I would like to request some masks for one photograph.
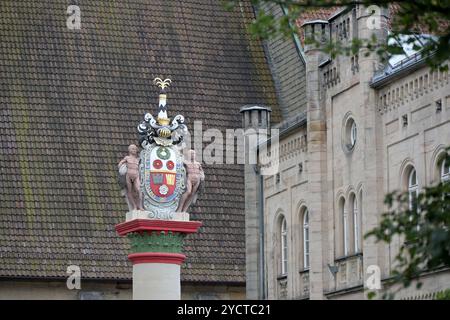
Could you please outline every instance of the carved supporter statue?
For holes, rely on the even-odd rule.
[[[128,147],[129,154],[122,159],[118,164],[119,170],[119,174],[125,181],[122,180],[121,185],[125,188],[125,193],[130,211],[135,210],[143,210],[142,205],[142,199],[140,189],[139,167],[138,148],[136,145],[132,144]]]
[[[177,212],[186,212],[190,205],[196,202],[198,192],[201,188],[205,177],[203,170],[200,163],[196,161],[195,155],[195,151],[191,149],[188,152],[188,157],[190,158],[184,160],[184,165],[186,169],[186,190],[183,194],[180,200],[178,207]]]

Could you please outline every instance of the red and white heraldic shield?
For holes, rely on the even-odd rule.
[[[157,196],[163,198],[167,198],[171,197],[174,193],[176,186],[177,167],[176,164],[176,155],[174,151],[167,147],[162,146],[158,146],[151,151],[150,158],[150,186],[153,193]]]

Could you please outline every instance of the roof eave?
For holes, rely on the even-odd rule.
[[[28,281],[33,282],[46,281],[50,282],[55,281],[67,281],[67,277],[55,276],[56,277],[46,276],[41,277],[37,276],[8,276],[0,275],[0,281]],[[227,285],[240,286],[245,285],[245,281],[231,280],[228,281],[224,280],[212,281],[214,280],[181,280],[181,284],[188,285]],[[112,282],[131,283],[133,279],[129,278],[109,278],[105,277],[103,278],[82,278],[86,281],[97,282]]]
[[[383,76],[379,76],[378,79],[374,80],[376,77],[372,78],[370,85],[371,88],[378,89],[406,75],[423,67],[426,63],[427,57],[421,57],[421,58],[414,62],[402,68],[397,69],[399,70],[394,70],[393,72]]]

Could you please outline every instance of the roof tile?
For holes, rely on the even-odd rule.
[[[123,220],[127,208],[116,183],[116,164],[126,151],[129,144],[137,141],[135,129],[145,112],[155,110],[159,90],[150,84],[155,76],[171,77],[174,82],[169,94],[169,114],[183,113],[192,127],[193,120],[202,120],[205,127],[234,128],[241,126],[239,108],[244,104],[259,103],[272,106],[277,120],[276,98],[271,76],[267,67],[262,46],[247,34],[243,19],[250,21],[254,14],[249,2],[244,2],[243,11],[226,12],[219,1],[172,1],[152,0],[79,2],[82,13],[82,30],[67,30],[65,10],[57,0],[41,2],[3,0],[0,9],[0,75],[0,163],[0,277],[65,277],[67,265],[74,264],[81,266],[84,277],[106,279],[131,279],[131,266],[127,259],[129,243],[115,233],[114,225]],[[245,243],[244,228],[243,167],[239,165],[204,165],[208,187],[192,211],[192,218],[202,220],[204,224],[200,233],[187,237],[185,249],[191,267],[182,269],[182,281],[245,282]]]

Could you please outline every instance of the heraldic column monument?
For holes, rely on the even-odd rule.
[[[127,256],[133,264],[133,299],[142,300],[164,299],[171,300],[179,300],[181,295],[180,268],[186,257],[182,252],[184,237],[188,234],[197,232],[202,223],[197,221],[190,221],[187,211],[190,205],[196,201],[197,195],[204,181],[204,175],[201,165],[195,159],[195,151],[185,149],[183,139],[188,133],[182,114],[169,119],[167,113],[167,97],[165,90],[170,84],[172,80],[156,78],[154,82],[161,88],[158,111],[156,119],[149,113],[145,114],[144,119],[138,126],[140,153],[139,147],[133,144],[129,146],[127,155],[119,163],[119,182],[129,207],[125,222],[116,225],[116,230],[120,236],[127,236],[131,243],[131,253]]]

